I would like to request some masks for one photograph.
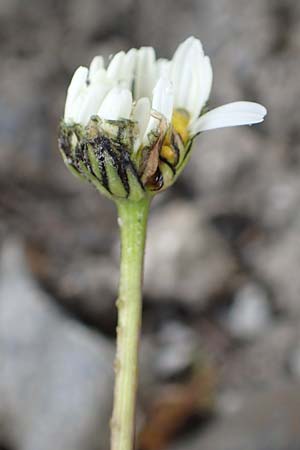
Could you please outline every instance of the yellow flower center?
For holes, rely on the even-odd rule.
[[[167,161],[173,166],[176,165],[178,158],[176,153],[170,145],[163,145],[160,152],[160,156],[164,158]]]
[[[181,109],[173,111],[172,122],[172,127],[169,131],[165,137],[163,144],[160,151],[160,158],[164,160],[168,163],[173,167],[177,165],[180,158],[180,154],[182,146],[184,148],[189,138],[188,126],[189,120],[189,114],[185,110]],[[174,146],[173,143],[172,132],[175,131],[180,138],[177,138],[177,146]]]
[[[188,112],[182,109],[178,109],[173,112],[172,121],[173,128],[174,128],[176,132],[180,135],[182,140],[185,145],[189,137],[188,126],[189,120],[190,118]]]

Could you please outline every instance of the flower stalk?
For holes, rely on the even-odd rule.
[[[117,339],[117,346],[115,364],[115,383],[113,412],[111,422],[111,450],[130,450],[134,449],[136,396],[138,381],[138,353],[141,324],[143,267],[148,212],[151,200],[148,196],[137,202],[125,201],[127,200],[117,202],[121,241],[121,257],[119,294],[117,302],[118,314]]]

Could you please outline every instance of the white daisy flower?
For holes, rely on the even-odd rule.
[[[209,57],[205,55],[200,41],[192,36],[180,44],[171,60],[156,58],[154,49],[150,47],[143,47],[138,50],[132,49],[126,53],[122,51],[116,54],[111,60],[106,70],[101,56],[95,57],[91,63],[90,68],[79,67],[74,74],[68,90],[64,116],[66,121],[86,125],[92,115],[101,115],[101,105],[111,103],[110,112],[105,118],[115,120],[124,118],[122,113],[130,108],[131,116],[140,123],[144,125],[146,121],[151,122],[151,112],[148,107],[150,102],[152,110],[163,115],[167,114],[166,119],[170,122],[173,112],[184,110],[188,115],[187,131],[191,137],[203,131],[224,127],[255,124],[263,121],[267,111],[264,107],[256,103],[248,102],[234,102],[220,107],[201,115],[211,92],[213,73]],[[115,87],[119,88],[119,101],[115,101],[117,93]],[[135,113],[136,107],[140,113]],[[130,97],[128,90],[132,93]]]
[[[96,56],[91,63],[89,68],[79,67],[74,74],[67,92],[64,116],[64,126],[70,128],[77,126],[77,137],[73,143],[78,139],[78,126],[89,131],[92,119],[95,128],[95,117],[104,135],[109,123],[110,128],[114,122],[127,128],[127,142],[123,143],[130,156],[135,170],[142,181],[144,188],[159,168],[167,164],[176,176],[182,168],[194,137],[203,131],[225,127],[256,124],[263,121],[267,111],[261,104],[243,101],[226,104],[207,112],[207,103],[212,88],[213,74],[209,57],[205,55],[200,41],[194,37],[188,37],[176,50],[171,60],[157,59],[153,47],[144,47],[126,52],[121,51],[112,57],[106,69],[102,56]],[[83,172],[81,166],[76,160],[73,164],[73,169]],[[135,124],[129,139],[129,124]],[[150,146],[154,151],[149,152]]]

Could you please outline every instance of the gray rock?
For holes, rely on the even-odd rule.
[[[254,338],[263,333],[267,333],[271,322],[271,309],[267,294],[263,288],[257,284],[253,283],[248,283],[243,286],[236,292],[233,303],[231,306],[225,319],[225,324],[234,337],[245,339],[249,339]]]
[[[291,350],[287,361],[289,370],[296,379],[300,379],[300,347],[299,342],[297,345],[293,345],[293,347]]]
[[[115,299],[117,298],[119,271],[117,263],[112,262],[111,258],[103,256],[95,256],[83,255],[82,260],[75,260],[74,263],[66,264],[57,280],[58,292],[63,300],[65,305],[84,314],[91,322],[96,323],[107,324],[108,328],[111,329],[116,318],[117,310],[115,304]]]
[[[113,384],[113,349],[111,344],[103,337],[73,320],[69,319],[38,286],[28,271],[21,243],[15,240],[6,241],[2,251],[1,264],[0,299],[0,357],[1,361],[0,384],[0,423],[3,427],[3,434],[0,439],[7,440],[13,446],[21,450],[51,450],[54,445],[57,450],[94,450],[107,449]]]
[[[185,369],[189,368],[194,360],[194,355],[197,349],[198,340],[195,332],[189,327],[180,322],[174,320],[172,321],[166,321],[156,336],[156,343],[157,353],[153,364],[156,375],[165,379],[181,373]]]
[[[177,443],[171,446],[172,450],[275,450],[298,450],[300,438],[299,418],[300,410],[300,388],[299,384],[290,384],[292,385],[279,386],[264,393],[258,394],[249,398],[244,408],[226,418],[217,420],[214,424],[208,426],[204,432],[199,432],[195,436]]]
[[[273,321],[267,332],[260,335],[254,340],[244,344],[234,351],[226,355],[222,367],[222,386],[224,391],[228,390],[242,396],[246,392],[252,392],[260,389],[264,390],[271,387],[276,387],[279,383],[283,383],[288,378],[287,365],[287,360],[291,350],[292,345],[298,336],[299,322],[281,319],[283,320]]]
[[[260,276],[272,289],[276,303],[281,310],[284,311],[292,317],[300,317],[300,302],[299,300],[300,294],[299,262],[300,258],[300,243],[299,228],[300,218],[298,217],[291,221],[290,227],[279,233],[274,233],[263,240],[250,247],[247,252],[247,260],[255,269]]]
[[[109,4],[103,0],[87,0],[83,8],[80,0],[76,0],[69,3],[68,8],[68,22],[74,35],[83,34],[88,37],[94,34],[104,38],[109,35],[112,28],[118,26],[120,31],[126,28],[126,24],[124,15],[128,15],[128,19],[132,13],[133,0],[112,0]]]
[[[175,201],[156,211],[155,215],[150,220],[146,254],[145,275],[145,293],[153,299],[160,301],[172,299],[186,303],[197,309],[201,309],[211,297],[217,294],[234,274],[236,268],[235,263],[226,244],[220,236],[205,223],[198,206],[180,201]]]

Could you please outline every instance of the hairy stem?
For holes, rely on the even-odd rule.
[[[117,338],[117,347],[115,363],[115,384],[113,413],[111,423],[111,450],[133,450],[135,433],[135,417],[136,395],[138,379],[138,353],[141,323],[143,264],[147,222],[150,200],[144,199],[138,202],[123,201],[118,203],[119,224],[121,232],[121,260],[120,275],[119,296],[117,301],[118,315]]]

